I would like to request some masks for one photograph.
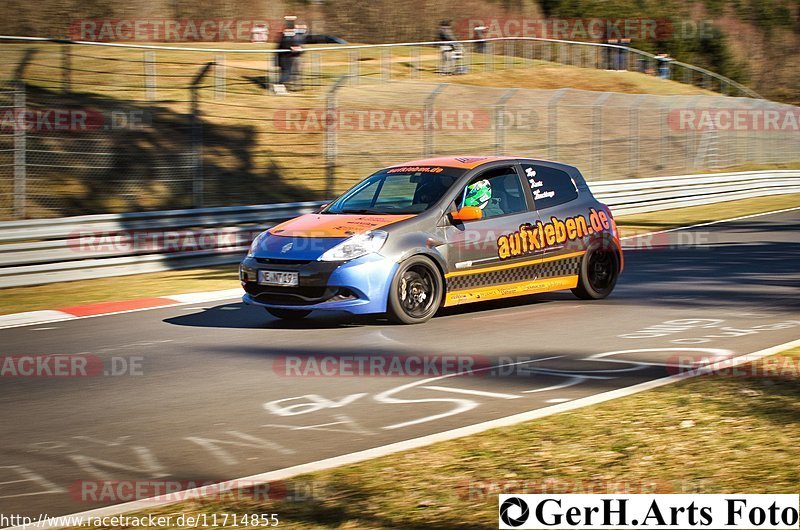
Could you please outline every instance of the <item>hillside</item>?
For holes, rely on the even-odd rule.
[[[542,31],[553,36],[554,24],[564,23],[568,32],[560,36],[584,40],[599,40],[574,30],[576,21],[581,27],[597,21],[627,20],[633,27],[633,46],[652,52],[665,52],[680,60],[705,67],[749,86],[770,99],[800,104],[800,0],[794,0],[498,0],[322,0],[315,2],[300,0],[277,0],[267,3],[249,0],[43,0],[37,2],[6,0],[6,11],[16,16],[0,19],[0,34],[69,37],[71,24],[86,18],[126,20],[159,19],[265,19],[273,29],[278,29],[282,15],[293,13],[309,23],[313,31],[335,34],[351,41],[372,43],[427,40],[433,38],[439,19],[453,19],[456,37],[467,38],[474,23],[488,24],[490,36],[517,34],[542,37]],[[659,28],[652,37],[636,39],[636,27],[639,22],[656,24]]]

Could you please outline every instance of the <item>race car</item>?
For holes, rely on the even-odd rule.
[[[301,319],[313,311],[344,311],[353,314],[384,314],[397,323],[412,324],[426,322],[442,307],[568,289],[582,299],[603,299],[611,293],[623,268],[623,256],[616,226],[609,208],[595,199],[577,167],[555,162],[515,157],[434,157],[400,164],[377,171],[319,210],[277,225],[257,235],[239,269],[245,303],[264,307],[277,318]]]

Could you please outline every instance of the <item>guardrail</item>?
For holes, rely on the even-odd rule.
[[[316,210],[322,202],[301,202],[283,204],[69,217],[65,218],[0,222],[0,287],[21,286],[226,264],[239,261],[255,234],[283,220]],[[596,197],[610,206],[617,216],[713,203],[775,194],[800,193],[800,170],[760,171],[605,181],[594,182],[591,187]]]

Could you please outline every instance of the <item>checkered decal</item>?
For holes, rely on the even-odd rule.
[[[548,278],[574,275],[578,274],[582,256],[577,256],[564,259],[551,261],[540,264],[535,264],[505,269],[452,277],[447,279],[447,292],[458,291],[472,288],[506,284],[531,280],[537,278]]]
[[[539,277],[542,278],[546,278],[566,276],[577,275],[579,272],[580,264],[583,256],[576,256],[574,257],[542,263],[541,265]]]

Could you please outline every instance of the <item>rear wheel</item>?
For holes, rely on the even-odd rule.
[[[391,284],[387,306],[389,318],[396,323],[409,324],[423,323],[431,318],[439,308],[443,289],[443,279],[438,269],[431,260],[423,256],[413,256],[400,264]]]
[[[615,244],[605,241],[598,241],[590,245],[583,257],[579,273],[578,287],[572,289],[573,294],[582,299],[602,299],[606,297],[614,290],[619,274],[619,256]]]
[[[312,312],[308,310],[295,310],[291,309],[271,308],[265,308],[267,312],[273,316],[281,319],[290,320],[298,320],[303,318],[309,315]]]

